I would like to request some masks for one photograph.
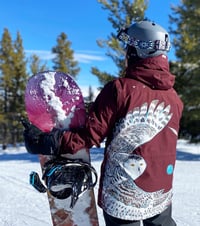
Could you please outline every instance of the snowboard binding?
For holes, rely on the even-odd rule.
[[[52,159],[45,163],[43,170],[43,174],[42,178],[46,184],[46,188],[41,181],[38,174],[35,172],[30,173],[30,184],[38,191],[43,193],[48,191],[52,196],[58,199],[65,199],[71,197],[70,209],[74,207],[78,199],[86,190],[90,190],[96,185],[98,177],[95,169],[89,164],[79,159],[73,160],[74,159],[69,159],[62,157],[57,157],[59,158]],[[93,176],[94,178],[94,184],[93,181]]]

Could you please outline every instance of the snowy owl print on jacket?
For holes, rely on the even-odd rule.
[[[156,201],[157,208],[164,208],[158,205],[165,205],[163,198],[167,203],[171,198],[171,191],[165,193],[162,191],[146,192],[136,185],[134,181],[143,174],[147,166],[145,161],[141,156],[134,154],[134,150],[138,147],[154,138],[168,123],[172,116],[170,112],[170,105],[165,106],[164,102],[159,103],[159,100],[153,100],[150,104],[146,103],[143,104],[139,107],[134,108],[133,111],[129,112],[126,117],[120,120],[115,129],[113,139],[109,146],[108,146],[106,154],[108,159],[105,170],[105,175],[103,183],[103,201],[107,213],[112,215],[113,210],[114,211],[118,212],[114,215],[120,218],[126,219],[126,215],[133,215],[133,219],[141,219],[141,209],[144,209],[143,216],[149,217],[148,214],[148,207],[153,205],[152,200]],[[139,208],[140,212],[136,213]],[[163,202],[159,202],[161,198]],[[159,212],[158,209],[154,210]]]

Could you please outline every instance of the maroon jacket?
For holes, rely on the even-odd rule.
[[[86,127],[76,132],[66,132],[63,137],[61,144],[61,149],[62,153],[70,152],[74,153],[84,147],[90,148],[94,145],[99,146],[102,141],[107,138],[105,150],[105,156],[102,164],[98,204],[109,214],[120,219],[135,220],[146,219],[162,212],[170,205],[172,196],[172,185],[173,175],[176,157],[176,144],[178,136],[180,118],[182,113],[183,105],[177,94],[173,88],[175,78],[169,71],[167,56],[161,55],[160,56],[141,60],[127,69],[125,78],[119,78],[107,84],[98,96],[92,107],[86,122]]]

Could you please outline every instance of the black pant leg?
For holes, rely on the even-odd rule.
[[[113,217],[109,215],[104,211],[103,214],[104,214],[104,218],[106,225],[107,226],[140,226],[140,221],[132,221],[124,220]]]
[[[173,220],[171,215],[172,211],[172,206],[170,205],[167,209],[160,214],[157,215],[151,218],[144,220],[143,223],[144,226],[176,226],[176,224],[174,220]]]

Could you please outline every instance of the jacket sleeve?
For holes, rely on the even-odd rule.
[[[79,150],[83,148],[90,148],[94,145],[99,146],[102,141],[110,134],[116,121],[118,108],[117,103],[117,96],[119,92],[116,87],[116,82],[110,82],[104,87],[96,99],[91,108],[88,116],[86,120],[86,124],[84,128],[78,129],[75,131],[66,131],[63,136],[61,141],[60,154],[69,153],[74,154]]]

